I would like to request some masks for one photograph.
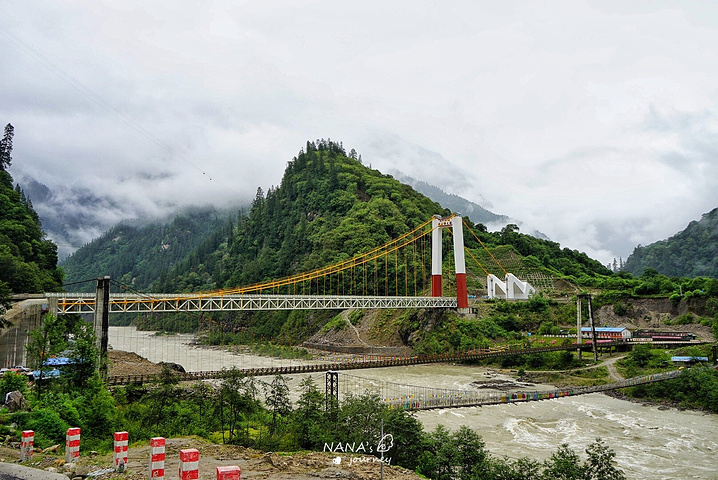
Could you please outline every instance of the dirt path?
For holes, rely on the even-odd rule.
[[[617,381],[624,380],[624,378],[618,371],[615,366],[616,362],[626,357],[625,354],[621,356],[613,357],[607,360],[603,360],[599,363],[594,365],[565,370],[527,370],[526,373],[540,374],[557,373],[561,374],[566,373],[572,373],[570,372],[606,367],[612,380]]]
[[[600,365],[606,366],[608,372],[611,379],[617,382],[626,379],[617,371],[615,364],[619,360],[625,358],[625,355],[620,357],[616,357],[608,360]]]
[[[221,466],[235,465],[240,467],[242,480],[310,480],[336,478],[363,480],[378,480],[380,476],[380,463],[370,456],[335,454],[316,452],[300,452],[289,455],[264,452],[237,446],[214,444],[196,437],[167,439],[165,469],[167,478],[176,478],[179,467],[179,451],[183,449],[196,448],[200,453],[199,470],[199,479],[216,479],[216,467]],[[144,480],[148,476],[150,449],[148,445],[129,447],[127,470],[121,474],[106,471],[114,464],[112,454],[91,456],[82,454],[78,465],[90,473],[95,472],[90,478],[104,480],[112,479],[135,480]],[[64,463],[61,452],[57,455],[35,454],[31,466],[42,469],[52,466],[61,470]],[[388,480],[418,480],[422,478],[408,470],[398,467],[384,465],[384,478]],[[19,449],[0,446],[0,460],[13,463],[19,459]],[[335,460],[339,455],[341,460],[338,464]]]

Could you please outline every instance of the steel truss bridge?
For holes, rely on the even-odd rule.
[[[109,313],[183,312],[241,311],[310,309],[383,309],[406,308],[457,308],[457,297],[367,296],[314,295],[206,295],[148,294],[109,294]],[[46,293],[48,300],[57,306],[50,309],[58,314],[83,313],[96,313],[96,295],[89,293]]]

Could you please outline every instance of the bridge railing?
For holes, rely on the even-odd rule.
[[[372,296],[306,295],[209,295],[194,294],[185,296],[173,294],[110,294],[109,303],[109,313],[167,312],[193,312],[226,311],[317,309],[378,309],[401,308],[457,308],[457,299],[453,297]],[[84,293],[47,293],[47,298],[57,298],[57,314],[76,313],[91,313],[95,311],[95,295]]]

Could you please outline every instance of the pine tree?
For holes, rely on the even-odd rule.
[[[12,155],[13,144],[14,128],[9,122],[5,128],[3,137],[0,141],[0,170],[4,171],[11,166],[12,158],[11,153]]]

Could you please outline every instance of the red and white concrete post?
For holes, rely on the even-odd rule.
[[[81,429],[77,427],[73,427],[68,429],[66,433],[66,438],[65,459],[66,463],[75,462],[79,457],[80,443],[80,439]]]
[[[241,471],[239,466],[218,466],[216,470],[217,470],[217,480],[241,480]]]
[[[34,447],[34,430],[26,430],[22,432],[22,437],[20,451],[20,462],[28,461],[32,458]]]
[[[197,449],[185,449],[180,451],[180,457],[179,476],[180,480],[194,480],[198,478],[199,453]]]
[[[155,437],[150,440],[150,453],[149,474],[149,478],[164,478],[165,470],[165,438],[161,437]]]
[[[125,467],[127,463],[128,453],[128,432],[125,431],[121,432],[114,432],[114,462],[115,470],[120,471],[124,471]]]

